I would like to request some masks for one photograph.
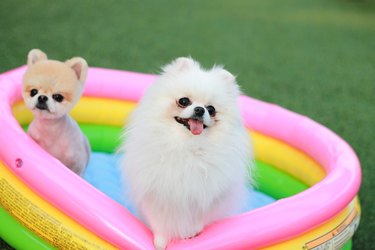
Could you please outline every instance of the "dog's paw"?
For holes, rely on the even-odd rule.
[[[156,250],[165,250],[168,242],[167,241],[165,238],[160,235],[156,234],[154,236],[154,246]]]
[[[182,235],[182,239],[187,240],[197,237],[202,231],[203,229],[203,225],[199,224],[197,225],[191,225],[191,227],[189,231],[184,235]]]

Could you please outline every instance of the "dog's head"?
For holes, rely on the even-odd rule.
[[[25,102],[29,109],[33,112],[35,116],[46,119],[51,119],[60,117],[69,112],[74,105],[78,100],[82,92],[87,73],[88,67],[86,61],[82,58],[73,58],[65,62],[61,62],[52,60],[48,60],[46,54],[37,49],[32,49],[28,55],[28,68],[23,79],[23,89],[22,94]]]
[[[153,101],[148,106],[154,105],[158,110],[154,111],[163,117],[163,121],[172,123],[171,127],[193,135],[199,135],[207,133],[217,128],[226,126],[225,124],[236,122],[239,120],[239,113],[237,105],[237,98],[239,94],[239,89],[234,76],[220,66],[216,66],[209,70],[204,70],[197,62],[190,58],[179,58],[163,68],[163,72],[157,81],[151,88],[150,95],[146,98]]]

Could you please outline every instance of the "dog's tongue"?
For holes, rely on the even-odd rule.
[[[190,129],[191,133],[195,135],[197,135],[201,134],[204,128],[203,123],[202,121],[197,120],[193,119],[189,119],[188,122]]]

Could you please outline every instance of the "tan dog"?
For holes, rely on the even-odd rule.
[[[29,52],[27,61],[28,67],[23,79],[23,87],[22,94],[27,107],[31,110],[34,115],[34,119],[29,126],[28,133],[42,148],[58,159],[66,166],[77,174],[82,175],[88,162],[90,153],[90,147],[87,139],[81,131],[77,123],[69,116],[69,112],[79,99],[82,93],[87,73],[88,67],[86,61],[82,58],[76,57],[65,62],[61,62],[53,60],[48,60],[46,54],[36,48]]]

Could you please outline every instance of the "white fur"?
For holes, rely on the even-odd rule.
[[[125,140],[122,149],[125,153],[123,164],[123,179],[129,184],[131,196],[142,218],[150,227],[154,234],[154,244],[159,249],[163,249],[172,239],[186,239],[196,236],[208,224],[239,212],[242,208],[249,179],[248,170],[252,166],[251,161],[249,139],[242,122],[237,102],[239,90],[234,77],[221,67],[215,67],[208,71],[203,70],[198,63],[189,58],[180,58],[163,68],[164,72],[149,89],[132,115],[124,134]],[[189,118],[192,114],[194,107],[199,106],[207,107],[209,105],[214,106],[217,112],[216,117],[210,117],[206,109],[203,121],[207,128],[199,135],[194,135],[186,128],[177,122],[173,117]],[[186,108],[179,107],[176,103],[180,97],[189,97],[193,103]]]

